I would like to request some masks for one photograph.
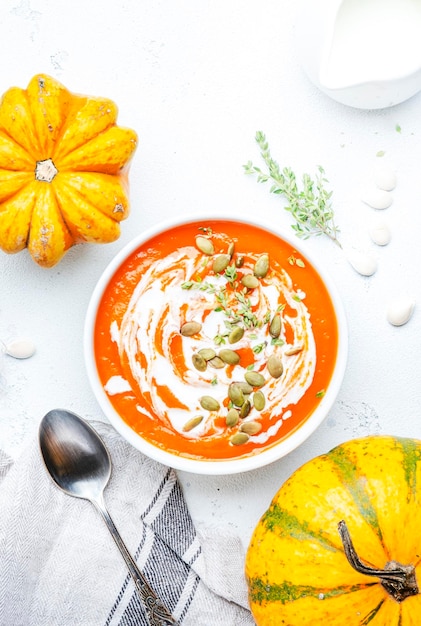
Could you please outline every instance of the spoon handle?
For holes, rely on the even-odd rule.
[[[171,614],[149,585],[144,575],[140,570],[125,545],[105,505],[103,498],[99,497],[98,499],[92,501],[104,520],[125,561],[140,596],[144,603],[148,616],[150,626],[166,626],[178,624]]]

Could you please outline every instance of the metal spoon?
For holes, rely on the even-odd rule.
[[[111,474],[111,460],[107,449],[96,431],[84,420],[68,410],[55,409],[48,412],[41,421],[39,429],[39,438],[41,453],[46,467],[56,485],[67,494],[90,501],[102,516],[126,563],[140,596],[144,603],[151,626],[161,626],[177,624],[175,620],[151,588],[128,551],[115,526],[105,506],[103,493]]]

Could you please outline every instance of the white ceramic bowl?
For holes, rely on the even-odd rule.
[[[296,448],[314,432],[326,417],[334,402],[341,385],[345,371],[348,348],[347,323],[341,301],[335,286],[322,265],[305,250],[296,237],[290,237],[278,231],[272,226],[258,220],[241,219],[224,216],[213,216],[201,217],[200,215],[175,219],[161,223],[138,236],[118,253],[102,274],[91,297],[86,317],[84,337],[84,347],[85,359],[89,380],[97,400],[104,413],[116,430],[130,443],[146,455],[161,463],[183,471],[211,475],[231,474],[252,470],[276,461]],[[329,383],[324,391],[324,395],[309,417],[286,437],[277,443],[250,456],[240,456],[232,459],[204,460],[180,455],[161,448],[147,441],[128,426],[111,402],[98,373],[94,344],[95,325],[101,301],[107,288],[115,274],[128,258],[141,246],[157,235],[182,225],[194,222],[202,224],[215,220],[220,221],[222,225],[228,221],[260,228],[290,245],[296,254],[315,269],[324,284],[330,297],[336,319],[338,342],[335,362]]]

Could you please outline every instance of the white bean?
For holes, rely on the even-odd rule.
[[[356,250],[351,250],[347,255],[347,259],[348,261],[355,271],[364,276],[370,276],[374,274],[377,270],[377,261],[372,257],[366,253],[361,252]]]
[[[403,297],[395,300],[390,304],[387,310],[387,319],[389,323],[395,326],[399,326],[403,325],[407,323],[411,317],[413,313],[415,305],[415,301],[411,298],[407,297]]]
[[[35,352],[35,345],[31,340],[27,339],[17,339],[10,342],[5,345],[5,352],[10,356],[17,359],[25,359],[31,357]]]
[[[393,197],[390,191],[387,191],[373,187],[374,188],[367,188],[363,193],[361,198],[364,203],[375,209],[382,210],[390,207],[393,201]]]
[[[384,246],[388,244],[391,239],[391,235],[390,230],[388,226],[385,222],[379,222],[373,223],[369,229],[369,234],[371,238],[374,243],[380,246]]]

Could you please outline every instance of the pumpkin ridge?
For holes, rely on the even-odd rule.
[[[104,243],[116,240],[120,231],[120,226],[118,221],[114,220],[108,215],[101,212],[102,220],[99,224],[98,219],[99,208],[82,195],[78,196],[71,187],[65,184],[58,186],[54,186],[54,193],[61,216],[65,222],[76,242],[99,242]]]
[[[29,83],[26,91],[26,95],[30,108],[33,127],[39,143],[40,155],[38,160],[43,160],[51,158],[55,146],[59,140],[60,135],[65,124],[67,116],[72,109],[74,98],[77,98],[62,84],[46,74],[40,74],[33,77]]]
[[[400,446],[403,455],[402,466],[406,482],[408,486],[408,502],[411,496],[416,496],[417,486],[416,472],[418,463],[421,461],[421,451],[414,441],[408,438],[397,437],[395,439],[396,443],[396,447]]]
[[[57,258],[61,258],[69,247],[73,245],[73,238],[68,226],[64,221],[58,205],[54,190],[51,184],[44,183],[42,191],[37,193],[29,232],[28,245],[28,249],[32,257],[36,260],[38,264],[44,267],[50,267],[55,264]]]
[[[19,251],[26,247],[29,240],[30,230],[30,226],[36,202],[35,195],[31,189],[32,183],[23,187],[15,194],[0,205],[0,216],[2,219],[2,230],[0,233],[0,246],[3,250],[12,252]],[[22,210],[21,206],[25,207]]]
[[[400,446],[402,453],[402,467],[408,488],[407,502],[410,502],[411,496],[416,499],[414,504],[417,504],[417,466],[421,459],[421,451],[418,444],[413,439],[402,437],[394,437],[394,442],[396,446]],[[421,562],[421,556],[413,562],[414,568],[418,567]]]
[[[57,135],[51,153],[49,156],[52,160],[57,159],[57,152],[66,147],[62,145],[65,143],[64,137],[69,127],[74,124],[78,114],[83,109],[84,103],[87,99],[87,97],[72,94],[72,99],[65,117],[61,125],[57,130]],[[84,143],[84,139],[82,134],[80,134],[80,142],[78,147]]]
[[[310,585],[297,585],[285,580],[280,584],[275,584],[271,582],[265,582],[259,578],[252,578],[249,582],[249,596],[252,602],[260,604],[268,602],[280,602],[283,604],[294,602],[304,597],[310,596],[322,600],[348,594],[359,591],[378,584],[377,582],[362,583],[357,585],[347,585],[341,586],[328,590],[324,587],[314,587]]]
[[[86,193],[83,193],[81,189],[77,188],[73,183],[71,176],[76,174],[74,173],[64,172],[60,177],[61,185],[66,187],[68,191],[86,203],[92,206],[106,218],[111,218],[116,221],[119,222],[126,218],[128,214],[128,201],[126,206],[122,205],[120,211],[116,211],[116,206],[114,203],[112,212],[108,208],[103,208],[100,204],[92,202],[89,197],[90,195],[90,189],[86,187]],[[87,174],[100,175],[102,173],[90,172],[79,172],[80,175]],[[104,176],[109,176],[115,178],[117,177],[108,174],[102,174]],[[120,186],[122,186],[122,181],[120,181]]]
[[[129,163],[137,146],[137,133],[130,129],[114,125],[103,131],[78,148],[73,149],[58,159],[55,165],[59,171],[81,171],[103,173],[114,175],[118,175],[127,169]]]
[[[30,158],[35,160],[34,155],[30,154],[26,146],[25,146],[19,141],[17,139],[14,135],[12,135],[6,127],[1,127],[0,129],[2,134],[6,136],[8,138],[28,155]]]
[[[359,469],[348,454],[344,446],[338,446],[325,455],[331,462],[335,471],[339,477],[344,489],[346,489],[354,501],[362,517],[377,533],[381,543],[387,555],[387,550],[384,544],[383,538],[376,510],[361,482],[361,477]]]
[[[54,198],[60,217],[62,221],[62,225],[67,229],[68,236],[72,238],[76,244],[82,242],[78,240],[77,235],[74,231],[71,224],[67,221],[65,213],[63,211],[55,185],[50,185],[52,194]]]
[[[52,156],[58,163],[72,152],[80,148],[87,143],[112,127],[117,126],[117,117],[118,109],[114,102],[106,98],[96,98],[85,96],[74,96],[75,100],[66,120],[60,131],[56,145]],[[109,115],[101,114],[101,121],[98,114],[99,110],[105,109]],[[93,105],[98,105],[98,109],[93,112],[87,109]]]
[[[0,168],[0,213],[4,203],[12,199],[21,192],[24,188],[32,183],[33,179],[30,172],[20,172],[12,170],[7,170]],[[10,189],[6,189],[8,185]],[[16,180],[17,182],[12,185]]]
[[[308,522],[303,523],[298,518],[281,507],[278,503],[274,503],[262,517],[262,522],[271,533],[277,531],[281,534],[285,533],[299,540],[304,541],[311,539],[317,542],[326,549],[332,551],[338,551],[338,547],[333,544],[329,539],[324,537],[318,532],[312,530]]]
[[[29,154],[26,149],[21,147],[11,136],[0,127],[0,167],[5,170],[10,171],[33,172],[35,168],[35,164],[32,158]]]
[[[35,161],[40,152],[39,141],[34,127],[33,120],[27,95],[24,90],[17,88],[10,88],[3,96],[0,103],[0,128],[10,139],[30,156]],[[19,120],[17,126],[13,125],[17,116]],[[7,117],[9,112],[10,118]],[[14,108],[14,112],[10,111]]]

